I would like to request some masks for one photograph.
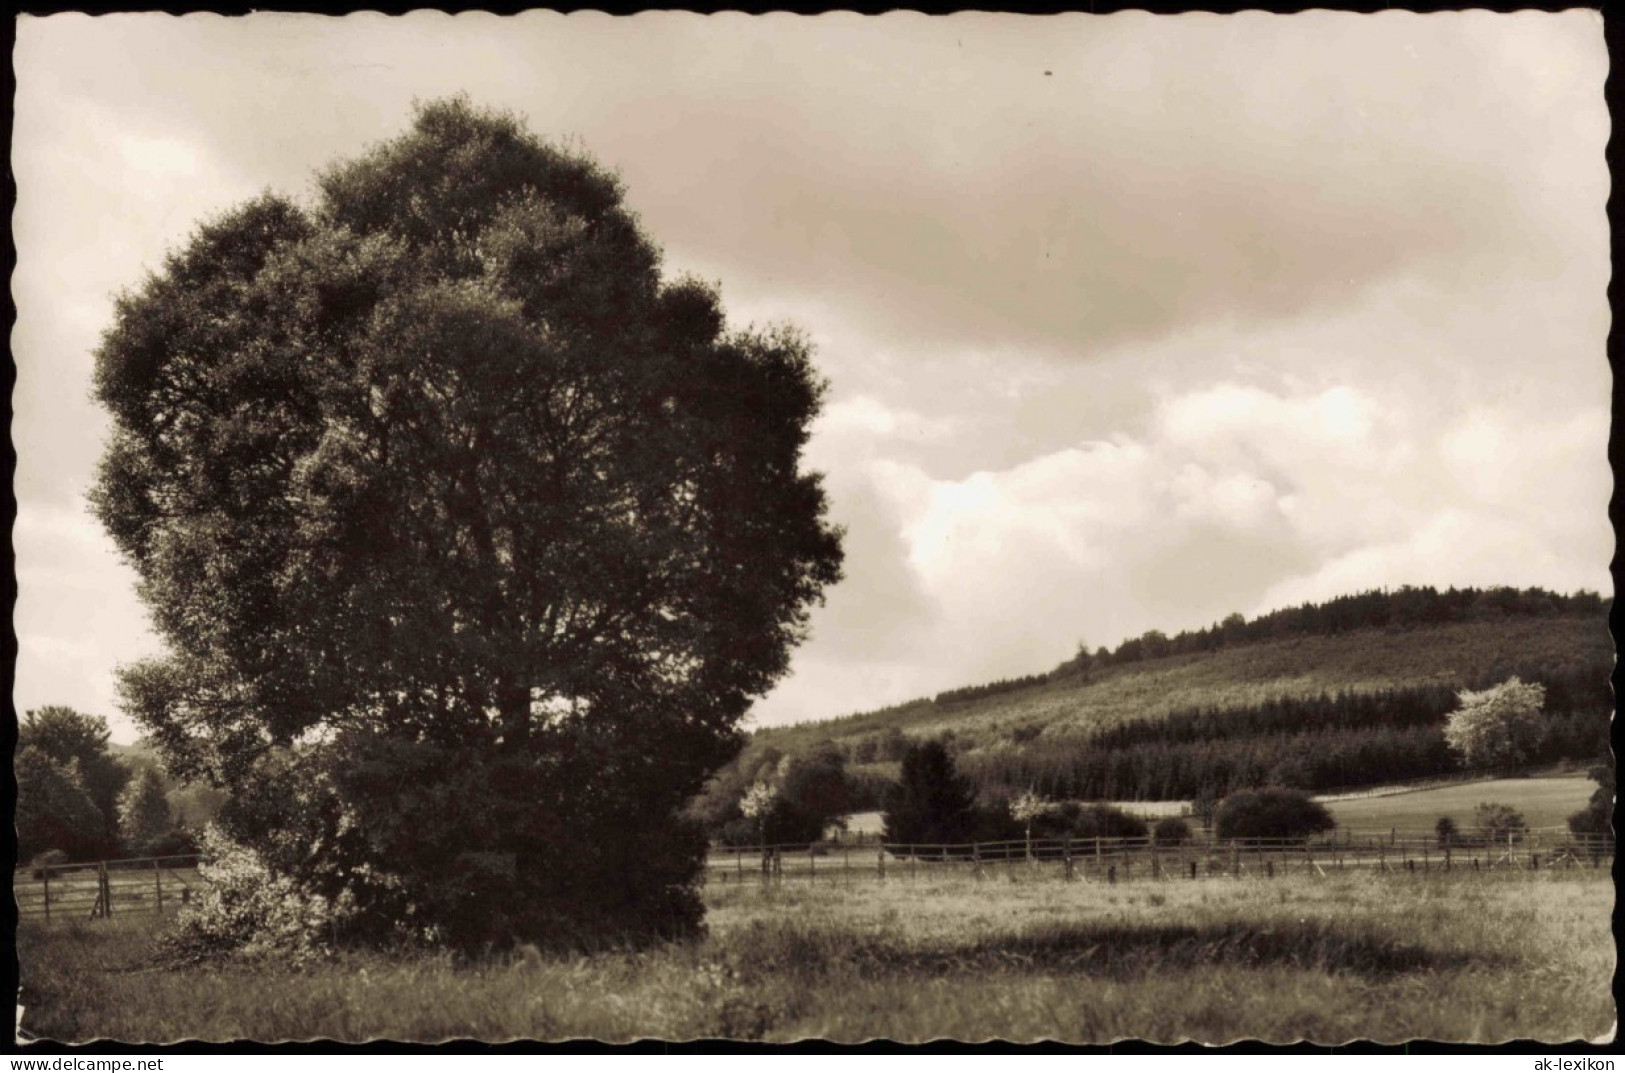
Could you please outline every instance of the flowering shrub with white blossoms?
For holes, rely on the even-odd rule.
[[[299,962],[324,955],[332,949],[334,933],[352,910],[347,892],[336,901],[304,890],[290,878],[274,874],[254,850],[233,841],[212,824],[202,834],[199,874],[204,884],[199,896],[182,909],[168,943],[171,954],[187,960],[235,951],[251,955],[273,954]]]

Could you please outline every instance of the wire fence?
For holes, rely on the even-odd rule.
[[[1469,872],[1535,875],[1559,871],[1611,869],[1616,848],[1612,836],[1580,836],[1556,827],[1510,832],[1502,838],[1459,836],[1443,842],[1435,835],[1387,829],[1344,829],[1316,838],[1219,840],[1206,833],[1174,844],[1149,838],[1042,838],[984,842],[919,844],[835,842],[747,847],[712,846],[703,875],[708,883],[887,880],[954,874],[985,878],[1053,878],[1110,883],[1151,880],[1329,875],[1360,869],[1382,873]],[[195,855],[25,866],[14,870],[13,894],[20,916],[56,920],[109,918],[119,913],[165,914],[189,903],[203,889]]]
[[[164,914],[192,901],[202,884],[196,869],[198,856],[189,855],[26,866],[14,870],[13,894],[20,916],[37,916],[50,920],[109,918],[117,913]]]
[[[1435,834],[1407,834],[1391,829],[1339,831],[1323,838],[1217,840],[1208,835],[1173,844],[1146,837],[1049,839],[947,844],[823,843],[745,847],[714,847],[707,861],[706,880],[713,883],[880,880],[954,874],[985,878],[1053,878],[1104,882],[1307,875],[1324,877],[1353,870],[1381,873],[1427,874],[1436,872],[1517,873],[1611,869],[1615,847],[1611,836],[1577,836],[1562,828],[1526,830],[1502,839],[1460,837],[1442,842]]]

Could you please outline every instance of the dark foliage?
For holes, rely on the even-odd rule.
[[[806,344],[792,331],[730,333],[709,286],[660,278],[658,252],[623,205],[620,182],[590,161],[537,140],[513,118],[452,101],[422,105],[411,132],[324,172],[312,208],[268,194],[206,225],[135,293],[124,295],[97,356],[96,391],[115,421],[93,502],[131,564],[170,655],[125,670],[122,696],[175,775],[231,788],[230,830],[307,889],[355,897],[363,921],[398,922],[454,944],[672,935],[696,926],[703,833],[677,812],[741,745],[735,728],[752,700],[781,677],[812,605],[839,575],[839,534],[825,522],[821,479],[799,465],[822,392]]]
[[[1215,836],[1221,839],[1300,839],[1333,829],[1336,825],[1328,810],[1306,794],[1292,789],[1265,788],[1231,794],[1221,803],[1215,816]]]
[[[77,848],[76,857],[85,858],[118,856],[120,844],[118,823],[120,797],[131,777],[131,770],[109,750],[110,733],[105,718],[85,714],[64,706],[46,706],[26,713],[18,728],[18,750],[32,747],[77,774],[77,781],[96,809],[96,820],[86,829],[74,832],[70,843]],[[67,847],[68,843],[51,843]]]
[[[1616,769],[1611,755],[1604,755],[1588,772],[1589,777],[1598,784],[1591,796],[1585,809],[1569,817],[1567,823],[1574,834],[1593,835],[1608,835],[1613,833],[1612,820],[1616,787]]]
[[[1138,839],[1147,837],[1149,827],[1142,819],[1128,814],[1117,808],[1101,803],[1086,805],[1068,801],[1040,817],[1034,824],[1034,836],[1048,839],[1062,838],[1085,839]]]
[[[1190,840],[1191,832],[1188,822],[1181,817],[1165,817],[1157,822],[1153,831],[1154,840],[1158,846],[1178,846]]]
[[[941,741],[930,740],[912,746],[903,758],[899,783],[885,796],[884,837],[885,842],[898,844],[959,843],[970,841],[977,832],[978,820],[971,783],[957,772],[954,761]]]

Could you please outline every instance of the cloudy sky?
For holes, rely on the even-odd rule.
[[[847,580],[831,592],[789,677],[756,711],[762,724],[837,715],[990,678],[1045,671],[1075,649],[1376,586],[1518,584],[1611,592],[1607,397],[1606,50],[1596,14],[1315,14],[1290,16],[922,17],[552,16],[55,16],[21,21],[15,60],[16,418],[18,710],[59,702],[108,716],[122,741],[135,735],[115,706],[114,667],[158,650],[126,569],[84,504],[109,421],[88,398],[92,353],[118,290],[136,284],[201,219],[268,188],[308,197],[314,169],[406,128],[413,100],[455,93],[522,113],[538,133],[576,141],[618,172],[669,268],[717,280],[736,324],[790,320],[811,334],[832,393],[809,450],[848,534]]]

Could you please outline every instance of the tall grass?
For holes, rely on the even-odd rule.
[[[1219,1043],[1239,1038],[1313,1042],[1595,1038],[1615,1016],[1608,988],[1614,961],[1608,919],[1613,891],[1605,879],[1579,874],[1341,876],[1264,880],[1106,884],[1028,881],[1019,867],[988,881],[948,875],[882,883],[712,887],[709,937],[652,951],[606,951],[590,958],[496,957],[461,963],[435,956],[348,955],[296,972],[266,962],[236,961],[171,970],[158,967],[151,933],[139,920],[24,926],[20,934],[26,1030],[62,1040],[297,1039],[734,1039],[928,1040],[932,1038],[1095,1041],[1129,1038]]]

